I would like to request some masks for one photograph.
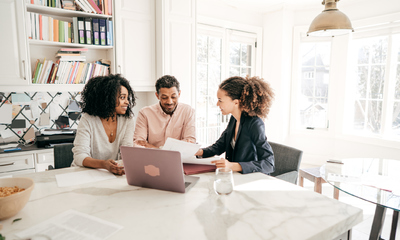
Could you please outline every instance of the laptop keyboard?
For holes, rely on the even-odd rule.
[[[189,186],[191,183],[192,182],[185,182],[185,188]]]

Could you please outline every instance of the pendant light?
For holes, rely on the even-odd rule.
[[[347,34],[354,31],[350,20],[345,14],[341,12],[337,9],[336,4],[339,0],[323,0],[322,4],[325,5],[325,10],[316,17],[312,22],[307,33],[307,36],[334,36]]]

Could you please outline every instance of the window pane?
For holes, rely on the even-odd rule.
[[[364,67],[366,66],[362,67],[358,67],[358,74],[357,85],[356,94],[357,98],[366,98],[367,90],[368,72],[368,67]]]
[[[388,40],[387,37],[378,37],[372,39],[371,52],[371,57],[372,63],[382,63],[386,62],[387,50],[387,44]]]
[[[396,79],[395,92],[395,99],[400,99],[400,63],[397,67]]]
[[[400,136],[400,102],[396,102],[394,105],[393,110],[393,117],[392,126],[393,134],[397,135],[395,136]]]
[[[368,123],[367,130],[368,130],[373,133],[380,133],[381,125],[381,120],[382,106],[382,102],[380,101],[368,101]]]
[[[209,57],[208,61],[211,63],[220,63],[221,61],[221,46],[222,40],[221,38],[213,37],[209,37]]]
[[[229,75],[230,77],[235,76],[240,76],[240,68],[238,67],[230,67],[229,70]]]
[[[240,43],[230,43],[230,49],[229,54],[230,58],[229,61],[231,65],[239,65],[240,63]]]
[[[250,45],[248,45],[242,44],[241,49],[241,61],[240,65],[243,66],[251,66],[251,50],[252,46]]]
[[[314,66],[315,64],[315,43],[302,43],[301,46],[301,58],[302,66]]]
[[[314,73],[315,75],[314,67],[305,67],[302,69],[301,88],[301,93],[306,96],[309,97],[313,97],[314,95]]]
[[[373,99],[382,99],[383,97],[384,77],[385,73],[384,68],[384,66],[373,66],[371,69],[371,75],[370,86],[371,96],[369,96]]]
[[[197,81],[196,79],[197,88],[198,92],[202,94],[207,94],[207,88],[208,90],[207,81],[207,77],[208,73],[207,69],[207,65],[205,64],[198,63],[197,66]]]
[[[329,68],[323,68],[317,67],[316,70],[315,89],[315,96],[318,97],[328,97],[329,78]]]
[[[301,66],[300,95],[298,103],[298,111],[300,115],[300,123],[302,128],[308,127],[327,128],[328,116],[327,118],[328,108],[329,73],[330,53],[330,42],[320,42],[316,43],[301,43],[301,54],[302,59]]]
[[[241,68],[241,73],[240,75],[241,77],[245,77],[248,76],[246,75],[251,76],[251,68]]]
[[[208,52],[207,43],[207,36],[199,35],[197,39],[197,62],[207,62],[207,50]]]
[[[354,120],[353,124],[355,130],[359,129],[363,130],[364,129],[365,117],[366,101],[364,100],[357,100],[354,105]]]
[[[361,45],[363,46],[359,46],[358,50],[358,54],[357,63],[360,64],[367,64],[369,61],[369,46],[367,45]],[[354,45],[356,46],[358,45],[357,43],[358,41],[356,40]]]

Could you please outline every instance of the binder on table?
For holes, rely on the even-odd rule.
[[[106,19],[99,19],[100,31],[100,44],[102,45],[106,45]]]
[[[96,45],[100,45],[99,26],[99,20],[100,20],[102,19],[93,18],[92,21],[93,37],[93,44]]]
[[[88,44],[92,44],[92,30],[91,26],[92,22],[92,18],[85,18],[85,43]]]
[[[214,172],[216,168],[216,166],[215,165],[195,164],[183,163],[183,168],[185,175],[190,175],[194,174],[210,172]]]
[[[78,24],[79,41],[80,44],[85,44],[85,24],[84,19],[83,17],[79,17],[77,18]]]

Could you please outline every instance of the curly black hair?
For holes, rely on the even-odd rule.
[[[135,101],[136,97],[134,92],[129,83],[125,78],[118,74],[115,75],[111,74],[107,76],[100,76],[92,78],[87,82],[81,94],[82,98],[82,104],[81,102],[82,111],[91,115],[100,117],[104,119],[111,118],[115,117],[115,109],[118,103],[118,99],[121,92],[121,86],[125,87],[128,91],[128,98],[129,104],[126,113],[121,116],[128,117],[133,116],[132,108],[136,105]]]
[[[178,92],[180,91],[180,84],[177,79],[173,76],[169,75],[165,75],[163,76],[157,80],[155,85],[157,93],[159,93],[160,88],[169,88],[176,87]]]
[[[227,79],[222,82],[219,86],[219,88],[225,91],[227,95],[233,100],[238,99],[240,103],[239,104],[240,109],[250,116],[257,116],[261,118],[266,118],[268,114],[274,98],[274,93],[269,83],[258,77],[246,77],[246,78],[235,76]]]

